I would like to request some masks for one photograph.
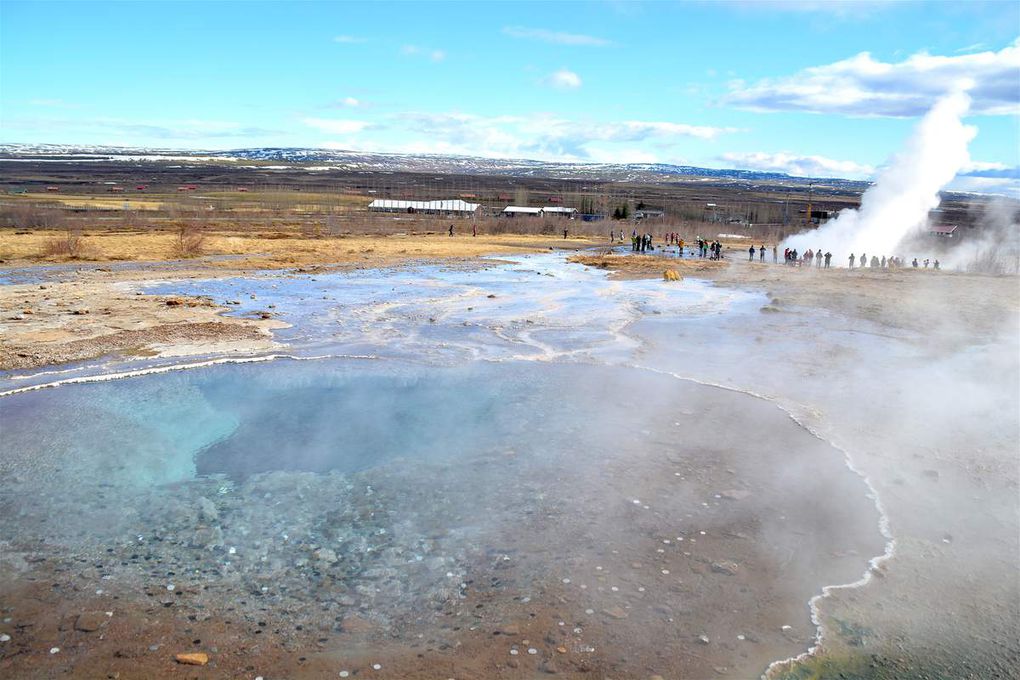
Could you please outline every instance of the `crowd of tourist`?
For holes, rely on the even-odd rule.
[[[663,237],[663,245],[659,246],[660,250],[665,253],[675,245],[677,257],[690,256],[718,260],[723,259],[723,247],[719,239],[709,240],[698,236],[689,248],[678,232],[667,232]],[[788,266],[800,267],[831,268],[833,254],[828,251],[808,249],[802,253],[796,249],[785,248],[783,252],[783,263]],[[851,253],[848,257],[848,269],[891,269],[907,267],[905,259],[898,256],[880,256],[872,255],[870,259],[863,253],[858,255]],[[640,253],[655,251],[654,239],[651,233],[640,233],[634,228],[631,237],[632,251]],[[747,249],[748,261],[765,263],[767,251],[765,243],[760,243],[757,247],[752,244]],[[919,268],[940,270],[941,264],[939,260],[913,258],[909,266],[915,269]],[[778,263],[778,246],[772,245],[772,263]],[[616,232],[610,230],[610,243],[615,242],[617,237]],[[624,242],[624,232],[620,230],[618,236],[620,244]]]

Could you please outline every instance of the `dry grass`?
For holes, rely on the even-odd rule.
[[[360,266],[386,266],[409,260],[450,259],[539,251],[552,247],[589,247],[593,242],[582,238],[564,240],[533,235],[509,235],[449,236],[436,234],[373,236],[368,235],[319,238],[296,229],[292,231],[245,232],[202,229],[202,254],[241,256],[239,261],[235,259],[212,263],[224,267],[272,268],[333,264]],[[128,260],[149,261],[175,260],[182,256],[180,231],[137,231],[92,230],[84,233],[100,261]],[[46,252],[46,245],[56,234],[52,231],[16,232],[12,229],[0,229],[0,259],[10,262],[68,259],[64,256]]]
[[[612,271],[611,279],[663,278],[667,270],[679,276],[701,273],[715,272],[728,267],[727,261],[718,261],[696,258],[683,258],[642,255],[628,256],[608,254],[597,255],[576,255],[569,258],[570,262]]]

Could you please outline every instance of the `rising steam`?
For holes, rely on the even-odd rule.
[[[909,233],[925,226],[930,211],[940,205],[939,193],[969,161],[968,145],[976,133],[976,128],[962,124],[962,119],[969,109],[971,100],[963,88],[943,96],[922,119],[905,146],[879,174],[875,182],[862,196],[860,209],[842,210],[837,217],[814,231],[793,236],[786,240],[786,246],[802,252],[808,249],[832,251],[835,263],[843,264],[850,253],[882,256],[907,255],[896,251],[897,246]]]

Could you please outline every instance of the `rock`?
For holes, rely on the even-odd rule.
[[[377,626],[369,621],[356,615],[347,615],[342,618],[341,627],[344,633],[368,633],[376,630]]]
[[[603,610],[603,613],[615,619],[625,619],[628,617],[628,613],[619,606],[616,606]]]
[[[84,612],[75,619],[74,629],[83,632],[93,632],[106,625],[108,618],[103,612]]]
[[[175,659],[178,663],[186,665],[196,665],[203,666],[207,664],[209,660],[208,654],[199,652],[197,653],[184,653],[176,654]]]
[[[319,561],[331,564],[335,563],[339,560],[336,554],[332,549],[326,548],[320,548],[313,553],[314,558]]]
[[[90,310],[86,308],[82,308],[74,310],[71,313],[74,315],[86,315],[90,313]]]
[[[168,306],[181,306],[183,303],[182,299],[176,298],[167,299],[165,304]]]
[[[713,572],[728,575],[735,575],[739,569],[739,567],[736,563],[729,561],[712,562],[711,568]]]
[[[516,636],[520,634],[520,627],[516,624],[509,624],[500,628],[500,632],[504,635],[512,636]]]
[[[698,641],[702,644],[706,644],[704,645],[710,644],[710,640],[708,636],[706,635],[702,635],[698,637]]]
[[[199,517],[207,521],[214,521],[219,519],[218,511],[214,503],[209,499],[205,497],[199,497],[198,504]]]
[[[721,497],[728,500],[742,500],[750,496],[752,492],[745,490],[727,490],[720,492]]]
[[[222,531],[219,527],[201,526],[194,532],[192,543],[197,546],[207,549],[212,549],[223,545],[223,538]]]
[[[663,279],[666,281],[682,281],[682,278],[676,270],[668,269],[663,271]]]

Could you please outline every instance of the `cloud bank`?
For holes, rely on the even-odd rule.
[[[749,85],[739,82],[732,85],[731,92],[722,99],[723,104],[758,111],[797,111],[855,116],[911,117],[923,115],[940,97],[965,83],[972,84],[968,89],[973,102],[970,113],[989,115],[1020,115],[1020,38],[1004,49],[951,56],[936,56],[922,52],[896,63],[881,62],[865,52],[835,63],[809,68],[788,77],[764,79]]]

